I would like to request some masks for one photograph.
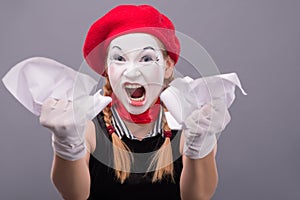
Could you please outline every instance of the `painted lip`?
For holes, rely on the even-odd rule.
[[[137,106],[143,106],[145,104],[146,100],[146,87],[141,84],[137,83],[133,83],[127,82],[123,84],[123,89],[125,93],[127,96],[128,101],[130,105]],[[141,98],[137,99],[131,98],[129,93],[127,92],[126,88],[135,89],[133,88],[138,88],[140,87],[144,87],[145,91],[144,95]]]

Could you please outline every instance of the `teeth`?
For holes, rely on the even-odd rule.
[[[143,96],[139,98],[134,98],[130,97],[129,96],[130,100],[137,101],[143,101],[145,96],[143,94]]]
[[[143,86],[136,84],[128,84],[124,86],[126,87],[124,88],[133,89],[140,88]]]
[[[144,87],[143,86],[139,84],[134,84],[135,83],[131,84],[125,84],[125,89],[130,89],[128,90],[132,89],[130,90],[136,89]],[[138,98],[132,98],[131,95],[130,91],[126,90],[127,93],[130,100],[133,101],[144,101],[145,97],[145,94],[142,94],[144,95]]]

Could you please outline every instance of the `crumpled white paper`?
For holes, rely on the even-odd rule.
[[[241,90],[244,95],[247,95],[243,89],[241,85],[240,81],[236,73],[229,73],[227,74],[223,74],[212,76],[200,78],[194,80],[188,76],[183,78],[177,78],[171,82],[169,87],[160,95],[161,100],[163,101],[169,112],[166,112],[166,117],[168,124],[171,129],[182,129],[183,124],[185,119],[192,113],[192,111],[202,106],[206,103],[209,103],[213,105],[217,101],[222,102],[229,108],[233,102],[235,98],[235,87],[237,86]]]
[[[111,101],[111,97],[106,97],[100,96],[100,90],[91,96],[91,92],[95,89],[97,82],[89,76],[78,72],[52,59],[40,57],[34,57],[24,60],[16,65],[6,74],[2,80],[5,86],[18,101],[34,114],[39,116],[43,102],[50,97],[57,99],[64,99],[72,101],[77,101],[81,103],[85,100],[89,100],[97,98],[97,101],[90,102],[100,102],[100,105],[97,105],[98,112],[88,112],[93,114],[89,118],[91,119],[107,105]]]

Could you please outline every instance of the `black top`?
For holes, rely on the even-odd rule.
[[[125,135],[122,139],[134,154],[134,162],[132,166],[134,172],[130,174],[129,178],[122,184],[116,179],[112,160],[113,156],[111,139],[107,133],[102,112],[93,120],[96,128],[96,148],[93,154],[90,155],[89,168],[91,179],[90,195],[88,199],[93,200],[97,199],[114,200],[124,200],[131,199],[129,200],[153,199],[158,200],[162,199],[167,200],[173,200],[180,199],[180,191],[179,182],[182,169],[182,159],[179,153],[180,131],[172,131],[173,134],[171,138],[172,142],[173,158],[178,157],[178,159],[173,162],[174,168],[174,176],[175,184],[169,177],[165,177],[162,181],[153,183],[151,183],[153,172],[143,173],[141,166],[144,166],[145,170],[149,165],[149,161],[151,161],[151,152],[158,149],[164,143],[164,138],[160,134],[140,141],[138,140],[134,140],[128,139]]]

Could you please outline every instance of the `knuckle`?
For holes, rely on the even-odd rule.
[[[40,116],[39,119],[39,123],[42,125],[46,125],[47,122],[46,121],[44,117],[42,116]]]

